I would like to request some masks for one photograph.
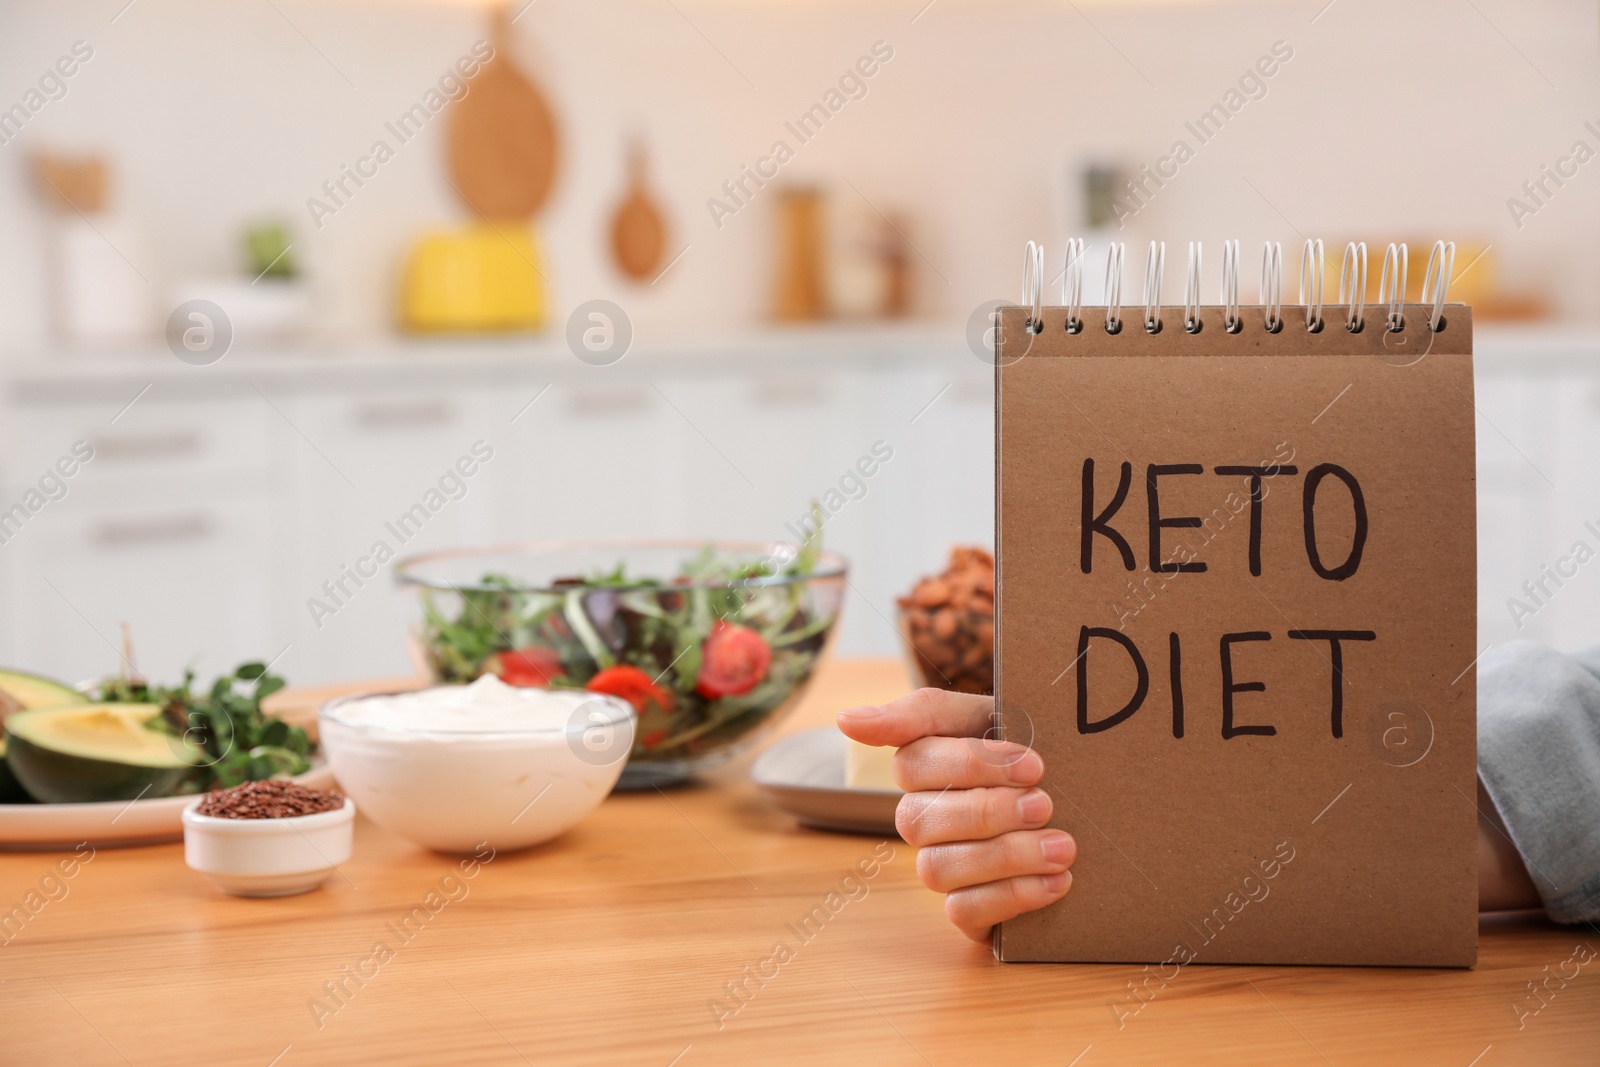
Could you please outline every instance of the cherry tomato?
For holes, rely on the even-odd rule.
[[[559,656],[551,649],[533,646],[517,650],[500,652],[491,658],[489,671],[495,674],[506,684],[514,686],[542,688],[564,673]]]
[[[700,695],[712,699],[745,693],[751,690],[766,677],[772,657],[771,647],[755,630],[720,620],[702,647],[702,662],[695,689]]]
[[[597,672],[584,686],[587,690],[617,697],[630,703],[642,716],[650,703],[664,711],[671,711],[673,703],[671,694],[655,684],[649,674],[637,667],[629,665],[616,665]]]

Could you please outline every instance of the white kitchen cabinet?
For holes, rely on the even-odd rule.
[[[321,678],[405,674],[409,669],[404,642],[414,606],[409,594],[396,587],[387,567],[364,579],[359,572],[377,567],[360,562],[380,545],[397,558],[446,547],[484,543],[496,537],[491,476],[505,456],[495,449],[496,393],[480,388],[399,388],[383,385],[359,392],[318,393],[274,398],[284,423],[292,423],[282,460],[291,472],[285,519],[275,529],[280,554],[291,560],[287,583],[274,593],[293,621],[284,639],[293,646],[283,663],[296,676]]]
[[[792,541],[802,534],[809,503],[833,491],[845,494],[838,482],[880,435],[872,393],[879,371],[831,367],[807,369],[798,367],[745,372],[732,377],[683,379],[658,385],[679,411],[689,431],[686,496],[696,535]],[[842,533],[849,522],[852,502],[846,502],[830,525]]]
[[[1515,639],[1537,640],[1570,650],[1600,643],[1600,534],[1600,472],[1600,344],[1589,338],[1565,339],[1539,346],[1504,334],[1492,340],[1477,361],[1479,536],[1479,647]],[[1580,540],[1598,556],[1585,565],[1562,561]],[[1560,565],[1575,573],[1557,583],[1550,575]]]
[[[206,676],[248,658],[271,656],[284,630],[282,606],[272,595],[283,569],[270,537],[281,481],[272,458],[272,428],[258,399],[189,390],[185,381],[107,374],[14,391],[0,418],[4,463],[0,508],[11,508],[79,440],[93,447],[93,457],[65,480],[66,496],[46,504],[0,546],[0,663],[76,680],[117,670],[123,622],[131,628],[139,666],[154,677],[176,681],[189,664]]]
[[[0,662],[72,681],[115,673],[120,665],[121,625],[130,626],[138,667],[153,679],[176,682],[186,667],[194,667],[203,682],[247,659],[273,657],[286,643],[280,580],[269,534],[277,509],[266,499],[213,497],[182,502],[104,507],[65,501],[59,510],[46,510],[5,549],[5,606],[9,632]]]
[[[1600,377],[1563,371],[1536,382],[1528,398],[1527,422],[1533,443],[1529,455],[1554,484],[1553,488],[1541,478],[1533,486],[1539,505],[1530,510],[1522,574],[1515,576],[1516,587],[1501,598],[1498,615],[1506,620],[1508,637],[1512,635],[1511,614],[1503,601],[1515,595],[1538,610],[1515,635],[1542,640],[1570,648],[1600,643],[1600,508]],[[1535,585],[1540,603],[1520,587],[1525,579]],[[1577,559],[1586,553],[1595,555],[1585,564]]]
[[[605,368],[573,378],[522,382],[500,407],[495,437],[498,458],[489,473],[497,541],[527,541],[568,538],[673,536],[685,533],[683,436],[689,431],[650,382],[611,373]]]
[[[1515,625],[1507,608],[1507,597],[1520,596],[1519,583],[1537,575],[1541,548],[1539,531],[1548,526],[1555,491],[1541,472],[1547,465],[1534,458],[1538,451],[1528,416],[1543,391],[1531,380],[1480,373],[1477,390],[1478,582],[1479,647],[1520,637],[1546,638],[1549,620],[1525,619],[1521,628]]]
[[[953,544],[992,546],[994,525],[993,372],[962,350],[952,356],[934,352],[919,364],[903,365],[879,381],[874,423],[881,437],[893,450],[855,514],[869,526],[871,538],[855,550],[861,562],[854,580],[860,600],[844,634],[852,647],[876,654],[899,654],[900,646],[895,602],[920,576],[942,570]]]
[[[898,437],[903,443],[894,462],[905,462],[908,503],[936,508],[937,523],[922,522],[917,528],[914,554],[935,557],[929,562],[942,566],[950,543],[992,544],[994,524],[994,387],[991,369],[972,367],[942,368],[943,372],[920,372],[905,381],[890,400],[899,426]]]

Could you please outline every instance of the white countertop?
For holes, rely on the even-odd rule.
[[[287,391],[317,391],[355,386],[409,388],[432,384],[484,384],[516,378],[585,381],[642,379],[654,373],[723,375],[755,369],[776,374],[802,373],[824,365],[835,371],[853,364],[919,364],[984,374],[988,369],[968,350],[963,324],[923,324],[776,328],[748,334],[654,342],[637,339],[625,358],[612,366],[596,367],[577,361],[553,328],[539,335],[430,338],[389,337],[350,341],[321,341],[280,348],[239,347],[215,364],[200,367],[184,364],[158,345],[117,352],[30,350],[0,362],[0,380],[13,398],[46,402],[86,398],[103,390],[118,394],[153,382],[177,393],[231,392],[257,381]],[[1493,324],[1478,327],[1475,346],[1480,375],[1543,375],[1600,370],[1600,328],[1590,326]]]
[[[836,326],[777,328],[750,334],[655,342],[636,339],[623,360],[608,366],[594,366],[577,360],[554,328],[537,335],[423,338],[395,337],[348,341],[318,341],[280,348],[238,346],[215,364],[194,367],[178,360],[160,346],[142,346],[121,352],[32,350],[0,363],[0,376],[10,394],[21,399],[52,399],[155,382],[179,392],[231,391],[259,381],[288,391],[315,391],[360,385],[378,388],[440,384],[479,384],[515,378],[577,380],[638,380],[655,373],[724,375],[735,370],[798,373],[824,364],[834,371],[854,363],[947,363],[953,369],[988,371],[967,349],[962,332],[954,327],[942,329],[925,324],[872,327]]]

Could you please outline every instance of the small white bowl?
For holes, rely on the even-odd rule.
[[[416,728],[350,714],[359,705],[439,692],[470,693],[471,686],[444,686],[416,693],[351,695],[325,703],[319,714],[320,741],[343,791],[358,800],[367,819],[423,847],[446,853],[470,853],[486,845],[498,851],[512,851],[545,842],[569,830],[610,795],[627,761],[637,725],[632,706],[611,696],[577,691],[518,690],[531,700],[558,699],[570,705],[568,721],[562,725],[483,729]]]
[[[347,797],[341,809],[297,817],[245,819],[223,818],[201,815],[196,810],[205,797],[196,797],[182,812],[186,863],[225,892],[243,897],[277,897],[307,892],[320,886],[352,853],[355,803]]]

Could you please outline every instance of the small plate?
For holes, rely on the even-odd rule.
[[[0,804],[0,851],[43,851],[70,850],[85,842],[96,848],[167,843],[183,839],[182,811],[196,797],[187,794],[142,800],[67,804]],[[320,754],[314,755],[311,769],[291,780],[309,788],[326,790],[335,784],[331,769]]]
[[[796,816],[804,826],[858,833],[898,835],[895,826],[895,809],[903,794],[900,790],[850,788],[845,785],[847,739],[834,727],[821,727],[800,732],[777,741],[752,765],[751,778],[780,808]]]

